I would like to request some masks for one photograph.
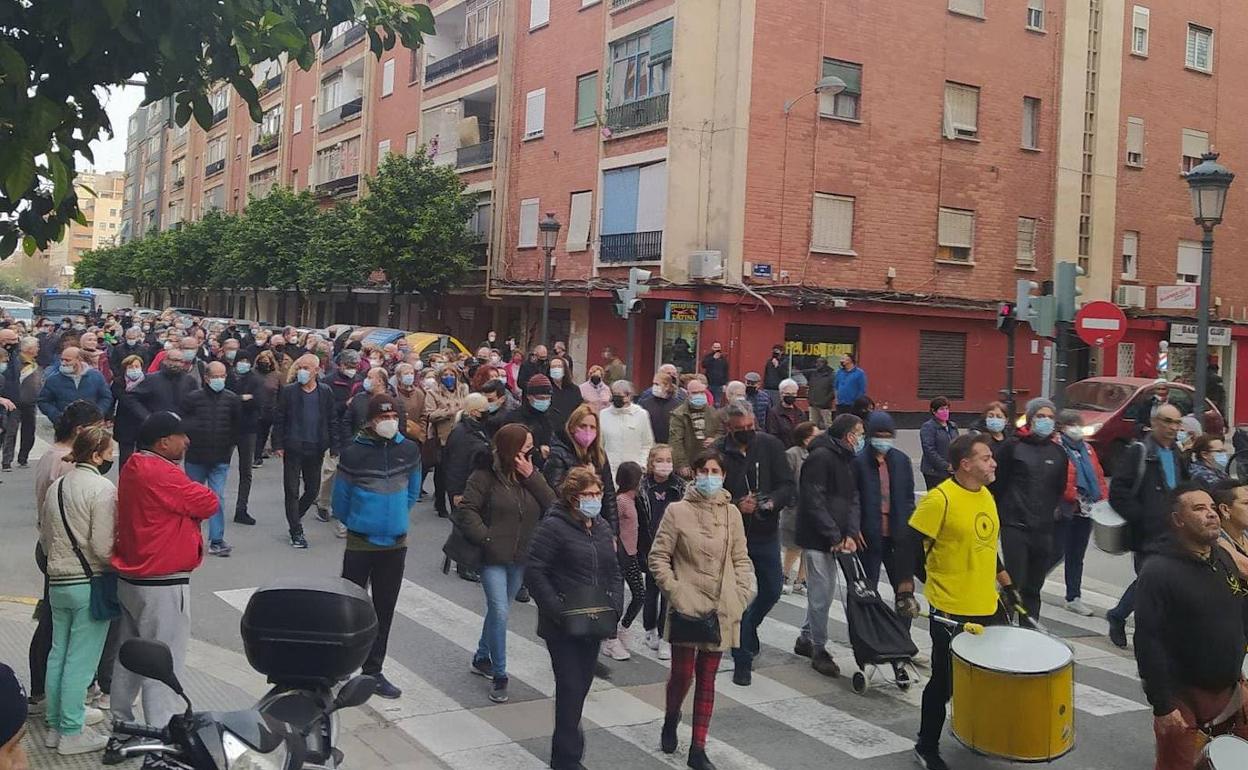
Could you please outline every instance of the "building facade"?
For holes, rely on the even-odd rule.
[[[170,135],[176,132],[171,126],[170,100],[165,100],[140,107],[130,116],[127,126],[125,189],[120,241],[125,242],[162,229],[164,208],[165,178],[167,163],[166,151]],[[181,129],[184,136],[188,129]]]
[[[49,244],[48,249],[36,252],[31,258],[44,261],[42,273],[54,287],[67,288],[72,284],[75,266],[86,251],[119,242],[123,219],[123,199],[126,176],[123,171],[103,173],[84,172],[77,175],[76,184],[79,206],[87,223],[72,222],[67,226],[64,238],[60,241]]]

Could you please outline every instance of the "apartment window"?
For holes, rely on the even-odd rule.
[[[216,209],[219,210],[224,208],[225,196],[225,189],[224,185],[218,185],[204,193],[202,209],[205,212]]]
[[[156,192],[158,180],[159,172],[158,168],[152,168],[146,172],[143,181],[143,189],[145,197]]]
[[[1189,24],[1187,29],[1186,62],[1187,67],[1206,72],[1212,72],[1212,58],[1213,30],[1193,24]]]
[[[323,114],[338,108],[345,102],[344,76],[342,70],[321,82],[319,109]]]
[[[1209,151],[1209,137],[1207,132],[1184,128],[1182,132],[1182,172],[1187,173],[1201,162],[1201,156]]]
[[[385,139],[378,142],[377,157],[378,164],[380,164],[390,152],[391,144],[390,139]]]
[[[544,88],[527,93],[526,106],[525,139],[543,136],[544,131],[544,125],[546,93]]]
[[[408,157],[414,157],[419,147],[419,132],[411,132],[406,135],[405,146],[405,155]]]
[[[317,153],[315,172],[317,184],[330,182],[359,174],[359,154],[360,140],[358,136],[349,140],[343,141]]]
[[[1023,97],[1022,135],[1022,146],[1027,149],[1039,149],[1039,143],[1041,108],[1041,99],[1033,97]]]
[[[531,0],[530,7],[530,31],[548,23],[550,14],[550,0]]]
[[[1143,118],[1131,116],[1127,118],[1126,145],[1126,165],[1138,167],[1143,167],[1144,137],[1144,122]]]
[[[941,396],[951,399],[961,399],[965,397],[965,382],[967,337],[966,333],[920,330],[919,335],[918,380],[917,398],[929,399]]]
[[[185,178],[185,167],[186,165],[185,156],[172,162],[171,167],[171,177],[175,182]]]
[[[423,55],[423,49],[419,48],[415,48],[410,51],[409,62],[409,85],[414,84],[419,81],[420,61]]]
[[[852,254],[852,239],[855,198],[822,193],[815,193],[812,204],[812,218],[811,251]]]
[[[466,29],[466,45],[470,47],[476,44],[493,38],[498,35],[501,5],[499,0],[471,0],[465,5]]]
[[[647,262],[661,259],[667,207],[668,169],[666,161],[656,163],[612,169],[604,172],[601,199],[600,243],[599,260],[604,263]]]
[[[575,127],[591,126],[597,122],[598,88],[598,72],[581,75],[577,80],[575,115]]]
[[[1016,266],[1030,268],[1035,267],[1037,222],[1036,218],[1019,217],[1017,223],[1016,246]]]
[[[941,207],[939,211],[937,259],[946,261],[971,262],[973,257],[974,211]]]
[[[519,231],[518,247],[523,248],[536,247],[537,243],[539,207],[540,202],[537,198],[522,200],[520,204]]]
[[[672,48],[672,21],[668,20],[616,42],[611,45],[611,67],[609,85],[609,106],[613,107],[668,93]]]
[[[571,193],[569,225],[565,247],[567,253],[585,251],[588,247],[592,214],[592,203],[593,193],[589,191]]]
[[[862,85],[862,65],[826,58],[822,62],[822,73],[823,77],[834,76],[839,78],[847,85],[840,94],[819,94],[820,114],[825,116],[853,120],[859,119]]]
[[[275,166],[249,175],[249,194],[254,197],[258,198],[267,196],[276,183],[278,170]]]
[[[1147,56],[1149,44],[1149,31],[1150,13],[1148,7],[1138,6],[1133,7],[1131,46],[1131,53],[1140,56]]]
[[[492,204],[487,193],[480,199],[474,212],[470,217],[468,227],[475,237],[475,243],[489,243],[492,226]]]
[[[384,97],[392,94],[394,90],[395,63],[394,59],[390,59],[383,63],[382,72],[381,95]]]
[[[948,139],[975,139],[979,136],[977,126],[979,99],[979,87],[949,82],[945,83],[944,128],[944,136]]]
[[[302,128],[303,106],[302,104],[298,104],[293,108],[292,127],[292,134],[297,134],[301,132]]]
[[[980,17],[984,16],[984,8],[985,4],[984,0],[949,0],[948,5],[948,10],[956,13]]]
[[[218,161],[224,160],[225,154],[225,146],[226,138],[222,136],[211,140],[207,143],[205,151],[205,164],[211,164]]]
[[[158,134],[148,138],[146,145],[149,162],[150,161],[160,154],[160,148],[161,138]]]
[[[215,113],[219,112],[228,108],[229,96],[229,92],[227,88],[222,87],[213,92],[210,96],[210,102],[214,112]]]
[[[1122,239],[1122,255],[1121,278],[1125,280],[1135,280],[1137,276],[1138,263],[1139,235],[1138,231],[1124,231]]]
[[[175,201],[171,201],[168,205],[168,209],[166,221],[167,227],[171,228],[176,224],[181,222],[184,217],[184,201],[180,199]]]
[[[1044,31],[1044,19],[1045,5],[1044,0],[1028,0],[1026,23],[1026,27],[1031,30],[1040,31]]]
[[[1202,258],[1201,245],[1199,241],[1179,240],[1178,247],[1176,273],[1176,282],[1182,284],[1198,284],[1200,280]]]

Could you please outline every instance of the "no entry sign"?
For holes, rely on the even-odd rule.
[[[1126,318],[1122,310],[1113,303],[1105,301],[1094,301],[1086,304],[1076,313],[1074,324],[1075,330],[1080,339],[1089,345],[1100,347],[1116,344],[1122,340],[1126,331]]]

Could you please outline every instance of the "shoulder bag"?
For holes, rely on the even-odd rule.
[[[618,614],[611,604],[605,591],[596,584],[585,584],[575,583],[563,593],[563,607],[560,611],[561,626],[565,634],[572,637],[602,640],[610,638],[615,634],[619,618]]]
[[[63,499],[63,489],[66,476],[58,480],[57,497],[62,523],[73,550],[90,585],[89,611],[92,618],[97,621],[111,621],[121,617],[121,608],[117,593],[118,585],[118,575],[114,572],[94,573],[83,554],[68,522]]]
[[[673,606],[668,617],[669,642],[675,644],[720,645],[722,641],[719,616],[716,609],[704,615],[694,616],[679,612]],[[726,526],[726,532],[724,558],[721,567],[720,595],[722,595],[727,576],[731,534]]]

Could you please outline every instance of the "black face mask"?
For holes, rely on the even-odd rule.
[[[115,463],[111,460],[107,460],[100,463],[97,467],[98,472],[102,475],[107,475]]]
[[[746,391],[747,395],[752,396],[757,394],[759,388],[751,385],[746,387]]]
[[[797,397],[794,395],[785,395],[781,397],[783,401],[786,405],[792,405],[796,403]]]
[[[624,407],[625,403],[625,400],[623,396],[616,395],[612,397],[611,401],[613,406],[618,409]]]
[[[731,435],[736,443],[740,445],[748,445],[754,437],[756,432],[754,429],[741,430],[733,431]]]
[[[602,380],[601,376],[593,375],[590,379],[591,383],[596,386],[601,384]]]

